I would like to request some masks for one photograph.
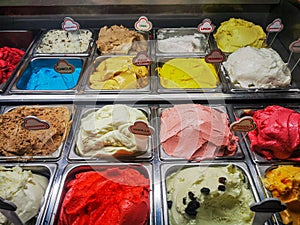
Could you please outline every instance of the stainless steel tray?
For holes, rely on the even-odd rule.
[[[30,170],[32,173],[41,175],[47,178],[48,178],[48,184],[46,189],[45,190],[44,196],[42,200],[42,204],[38,214],[36,217],[30,220],[30,224],[34,225],[38,225],[43,223],[42,222],[46,214],[47,209],[48,211],[48,206],[51,200],[51,195],[52,197],[53,191],[52,186],[56,178],[55,179],[56,172],[57,174],[58,167],[56,164],[42,163],[43,164],[37,163],[33,164],[33,163],[7,163],[3,164],[0,164],[0,166],[2,166],[7,168],[11,168],[17,166],[21,167],[24,170]]]
[[[251,174],[246,164],[242,162],[225,162],[208,163],[203,162],[199,163],[193,163],[185,164],[187,163],[167,164],[161,164],[160,168],[161,180],[162,200],[163,222],[164,225],[169,225],[168,218],[167,196],[166,189],[167,191],[166,184],[166,177],[167,177],[176,172],[183,169],[193,167],[205,168],[208,167],[224,167],[230,164],[231,164],[237,167],[243,174],[246,182],[253,195],[254,199],[256,202],[260,201],[255,184],[252,179]]]
[[[213,158],[209,157],[199,158],[192,160],[188,160],[183,158],[179,158],[173,157],[167,154],[164,150],[162,145],[160,141],[160,134],[159,136],[160,128],[160,118],[163,111],[167,109],[173,107],[169,105],[160,105],[158,109],[157,116],[158,114],[157,124],[158,122],[157,131],[157,140],[159,151],[159,156],[162,161],[169,162],[175,162],[177,163],[181,161],[190,162],[203,161],[205,162],[210,161],[210,162],[215,160],[217,161],[230,160],[242,160],[245,156],[242,148],[240,144],[241,143],[237,143],[237,150],[235,154],[231,156],[222,156],[224,157],[217,156]],[[225,105],[217,104],[213,104],[211,105],[206,105],[208,106],[215,109],[228,114],[228,111],[226,106]],[[230,118],[228,115],[228,119],[230,122]],[[232,133],[236,135],[234,132]]]
[[[62,155],[63,150],[64,152],[66,142],[67,142],[69,134],[70,126],[65,132],[65,136],[64,140],[60,145],[56,151],[51,155],[39,156],[0,156],[0,162],[4,161],[5,162],[11,161],[11,162],[15,161],[20,162],[36,162],[41,161],[45,162],[52,161],[57,161]],[[41,108],[54,107],[59,106],[63,106],[67,107],[70,111],[70,119],[69,121],[71,124],[76,110],[73,105],[34,105],[32,106],[26,106],[28,107]],[[10,111],[16,108],[18,108],[18,106],[7,106],[3,108],[3,110],[2,114]]]
[[[115,93],[119,94],[128,93],[149,93],[151,90],[151,69],[152,65],[149,65],[148,68],[149,75],[148,76],[148,84],[144,87],[139,88],[121,89],[109,90],[111,89],[91,89],[89,80],[92,73],[95,72],[97,67],[105,60],[109,58],[120,57],[120,56],[125,57],[131,57],[133,56],[125,55],[105,55],[103,56],[99,56],[94,59],[92,63],[87,66],[85,70],[85,80],[83,83],[83,88],[85,93],[89,94],[102,93],[100,94],[111,93]]]
[[[71,143],[70,150],[68,155],[68,159],[72,162],[81,161],[93,161],[109,163],[117,163],[121,161],[128,162],[144,162],[149,161],[153,158],[154,152],[154,141],[156,133],[149,137],[147,143],[148,143],[144,153],[137,155],[128,156],[120,157],[115,157],[107,155],[99,155],[99,157],[82,156],[78,154],[77,149],[76,143],[78,136],[78,132],[80,128],[81,123],[81,119],[93,112],[94,112],[104,106],[86,106],[78,107],[76,117],[72,127],[71,132],[73,133]],[[144,105],[135,105],[130,107],[132,107],[137,109],[144,113],[148,119],[150,126],[154,127],[153,122],[153,115],[151,107]]]
[[[90,29],[80,29],[80,32],[91,32],[91,38],[87,46],[87,48],[85,51],[76,53],[56,52],[58,53],[45,53],[39,52],[39,47],[47,34],[47,33],[51,32],[56,31],[55,29],[51,29],[53,30],[48,30],[44,31],[39,40],[37,41],[36,46],[34,49],[33,54],[35,56],[43,56],[50,57],[48,56],[65,57],[72,57],[70,56],[77,57],[87,57],[91,55],[94,44],[95,34],[94,36],[94,31]],[[62,30],[58,30],[59,31],[64,31]]]
[[[275,163],[279,164],[283,163],[292,162],[294,161],[288,160],[281,160],[277,159],[267,160],[267,159],[251,150],[251,143],[249,139],[247,134],[245,132],[241,132],[243,139],[242,141],[244,142],[247,149],[250,155],[252,160],[256,163],[265,163],[270,164]],[[236,105],[232,105],[233,115],[234,116],[233,121],[235,121],[243,116],[245,112],[250,110],[251,111],[260,110],[272,104],[249,104],[245,105],[237,104]],[[295,104],[276,104],[299,112],[300,112],[300,108],[299,105]],[[294,163],[296,163],[295,160]]]
[[[156,67],[153,72],[153,76],[155,76],[157,81],[157,92],[161,94],[168,93],[220,93],[225,92],[225,87],[227,86],[224,86],[225,78],[220,68],[220,64],[213,64],[219,78],[220,82],[215,88],[169,88],[163,87],[163,86],[160,81],[160,76],[157,70],[158,67],[162,67],[164,63],[174,58],[197,58],[197,56],[193,55],[186,56],[185,54],[185,56],[181,56],[171,57],[170,56],[166,57],[157,57],[156,60]],[[205,74],[199,74],[199,76],[205,76]]]
[[[9,92],[13,94],[54,94],[54,95],[61,94],[74,94],[79,92],[81,83],[83,79],[85,68],[87,64],[88,59],[83,57],[33,57],[35,58],[30,58],[24,63],[19,72],[18,77],[15,81]],[[45,68],[48,67],[52,69],[55,65],[58,60],[65,60],[69,62],[79,64],[76,68],[81,68],[80,74],[75,86],[69,89],[65,90],[27,90],[25,86],[29,80],[32,74],[32,71],[37,71],[41,68]],[[25,87],[20,87],[21,84]]]
[[[209,35],[199,33],[197,28],[191,28],[193,27],[185,28],[181,27],[183,28],[165,28],[157,29],[155,35],[156,39],[155,41],[155,45],[156,55],[159,56],[179,56],[189,55],[187,56],[194,55],[198,55],[203,57],[206,55],[205,54],[209,53],[212,48],[212,45],[211,40]],[[180,51],[176,51],[172,50],[168,51],[162,50],[160,47],[160,41],[163,40],[170,38],[179,37],[185,36],[186,35],[193,35],[198,38],[199,38],[200,47],[199,51],[192,52]],[[204,38],[202,40],[202,34]]]
[[[125,168],[129,167],[137,170],[142,173],[145,177],[149,179],[150,183],[150,212],[149,225],[154,225],[155,216],[153,210],[154,206],[153,199],[153,187],[152,164],[128,164],[121,163],[112,165],[110,164],[88,163],[90,164],[82,163],[76,164],[69,164],[65,169],[63,173],[61,183],[60,181],[58,193],[56,198],[52,200],[54,204],[52,209],[49,212],[49,217],[47,218],[48,224],[57,224],[59,216],[62,203],[65,195],[67,191],[67,183],[74,179],[76,174],[81,172],[94,171],[102,171],[111,168]]]

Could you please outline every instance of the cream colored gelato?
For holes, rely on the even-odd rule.
[[[42,40],[37,50],[38,53],[83,53],[87,51],[92,40],[92,32],[89,30],[80,29],[78,33],[76,32],[69,32],[62,30],[52,30],[48,31],[42,39]]]
[[[124,105],[107,105],[89,114],[85,117],[81,119],[81,124],[76,143],[77,147],[77,153],[82,156],[88,156],[92,157],[110,155],[117,156],[121,156],[141,154],[146,152],[148,137],[141,137],[133,134],[129,131],[129,127],[137,121],[143,121],[148,124],[147,118],[143,112],[137,109]]]
[[[277,52],[270,48],[263,48],[259,49],[247,46],[249,47],[240,48],[229,56],[226,62],[224,62],[224,66],[228,73],[232,82],[233,83],[243,88],[273,88],[286,87],[290,85],[291,81],[291,73],[287,66],[283,61],[280,56]]]
[[[193,225],[197,224],[206,225],[251,225],[254,215],[249,206],[255,201],[252,193],[245,181],[245,177],[242,171],[232,164],[227,166],[203,167],[189,167],[172,174],[166,179],[166,183],[168,207],[168,216],[170,225]]]
[[[36,174],[35,174],[28,170],[24,170],[20,167],[7,168],[0,166],[0,196],[5,199],[14,203],[17,207],[16,213],[22,221],[23,223],[27,222],[38,214],[41,206],[43,202],[43,197],[48,184],[48,180],[46,177]],[[0,224],[7,224],[7,220],[0,212]]]
[[[227,21],[222,22],[216,33],[214,35],[215,40],[219,49],[224,52],[233,52],[242,47],[249,46],[260,48],[265,45],[266,35],[263,30],[262,27],[251,22],[241,19],[231,18]]]
[[[189,52],[187,53],[196,52],[204,52],[204,51],[206,47],[206,39],[204,35],[199,33],[199,34],[190,35],[176,36],[163,39],[159,40],[157,40],[157,46],[159,51],[165,53],[180,53]]]

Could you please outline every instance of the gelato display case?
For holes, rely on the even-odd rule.
[[[299,225],[300,217],[299,183],[300,149],[300,7],[299,0],[264,0],[259,2],[251,0],[173,0],[151,1],[121,0],[93,1],[65,0],[59,1],[0,1],[0,140],[0,178],[1,182],[0,201],[17,205],[16,214],[24,224],[105,224],[155,225],[200,224]],[[6,209],[0,205],[0,224],[7,224],[11,217],[5,217],[1,212]],[[19,192],[12,196],[9,190],[14,187],[14,181]],[[26,207],[21,203],[26,198],[31,198]],[[12,180],[7,174],[16,174]],[[23,179],[30,180],[29,185]]]

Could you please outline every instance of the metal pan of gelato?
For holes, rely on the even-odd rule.
[[[97,164],[86,165],[82,164],[77,165],[69,165],[64,172],[57,199],[52,215],[51,220],[49,224],[65,225],[70,224],[106,224],[115,225],[122,224],[153,225],[152,216],[152,182],[150,169],[150,165],[128,164],[101,165]]]
[[[197,28],[164,28],[156,30],[156,55],[180,55],[184,54],[187,55],[196,54],[200,54],[204,55],[204,54],[209,52],[210,48],[210,43],[207,35],[202,34],[198,32]]]
[[[257,25],[252,22],[243,19],[237,18],[230,18],[230,19],[221,23],[216,32],[213,36],[218,48],[225,53],[231,53],[237,50],[242,47],[250,46],[258,48],[266,47],[265,41],[266,39],[266,35],[263,29],[260,25]]]
[[[158,92],[218,92],[222,92],[222,85],[223,75],[221,75],[219,69],[219,65],[215,65],[210,63],[206,63],[205,58],[195,57],[178,57],[174,58],[168,57],[158,57],[157,60],[157,65],[155,70],[157,74],[158,82]]]
[[[0,196],[5,199],[15,204],[17,207],[16,213],[22,221],[24,225],[35,224],[33,225],[41,224],[48,206],[51,193],[51,190],[55,175],[57,166],[53,164],[30,164],[22,165],[9,163],[11,164],[4,164],[0,166]],[[0,224],[10,224],[1,212],[0,217]]]
[[[162,191],[164,224],[174,225],[187,224],[224,225],[240,224],[247,225],[252,225],[252,221],[254,217],[254,213],[250,209],[250,205],[258,201],[258,197],[253,182],[246,165],[242,163],[226,163],[210,164],[200,163],[187,165],[185,164],[165,164],[161,166],[162,180]]]
[[[244,140],[250,152],[251,157],[254,161],[263,163],[291,161],[300,162],[300,133],[299,129],[300,119],[299,107],[291,104],[289,105],[247,105],[247,107],[237,106],[233,106],[234,115],[236,120],[245,116],[251,116],[256,125],[256,129],[249,132],[244,136]]]
[[[23,66],[19,75],[10,91],[11,93],[26,94],[30,93],[31,94],[66,94],[75,93],[78,91],[83,74],[86,63],[86,58],[80,58],[76,57],[68,58],[44,57],[38,57],[27,61]]]
[[[229,118],[225,107],[220,105],[207,106],[198,104],[179,104],[172,106],[160,106],[158,114],[160,118],[159,130],[160,156],[162,160],[170,161],[191,160],[193,161],[221,159],[240,159],[245,156],[239,147],[238,142],[238,137],[229,129]]]
[[[247,92],[271,92],[294,91],[299,91],[292,79],[292,74],[287,65],[281,58],[281,57],[276,51],[271,48],[260,48],[260,49],[248,46],[249,47],[243,47],[230,54],[227,59],[222,65],[229,82],[229,89],[232,93]]]
[[[300,220],[300,169],[299,165],[293,165],[281,164],[274,166],[258,166],[258,170],[263,191],[266,197],[272,197],[277,198],[287,205],[287,209],[273,216],[274,224],[278,221],[278,224],[291,225],[298,225]]]
[[[153,138],[150,136],[133,134],[130,130],[136,122],[141,121],[146,125],[153,127],[151,120],[151,109],[146,106],[132,106],[120,104],[115,104],[113,105],[107,105],[96,108],[81,108],[80,114],[76,120],[76,127],[74,127],[75,136],[69,157],[72,160],[82,160],[113,161],[143,161],[151,159],[153,155],[153,143],[152,145]]]
[[[134,56],[122,55],[117,56],[101,56],[97,57],[94,61],[89,67],[87,73],[89,74],[86,83],[85,91],[89,93],[95,93],[99,92],[104,93],[127,92],[131,93],[132,92],[150,92],[150,66],[138,66],[133,63]]]
[[[107,26],[101,27],[98,34],[98,38],[96,41],[97,48],[99,55],[108,55],[106,54],[115,55],[121,54],[122,55],[127,54],[131,54],[135,55],[139,52],[146,52],[150,51],[149,38],[148,33],[133,30],[126,27],[122,25],[114,25],[109,27]]]
[[[4,91],[7,87],[13,80],[17,71],[21,65],[25,58],[28,52],[30,51],[33,44],[39,33],[38,31],[32,30],[2,30],[0,33],[1,38],[0,39],[0,93]]]
[[[64,30],[58,30],[52,29],[54,30],[49,30],[44,32],[37,44],[36,48],[34,52],[35,56],[47,56],[51,55],[58,56],[88,56],[91,54],[92,48],[94,44],[93,38],[94,35],[92,31],[88,29],[80,29],[77,31],[68,32]]]
[[[45,106],[27,106],[9,107],[5,108],[3,113],[0,116],[0,138],[2,140],[0,147],[0,160],[22,161],[55,160],[60,157],[66,139],[69,133],[70,126],[72,122],[73,112],[71,106],[52,106],[49,105]]]

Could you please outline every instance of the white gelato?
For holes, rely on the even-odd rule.
[[[270,48],[264,48],[258,49],[253,47],[247,46],[239,49],[233,53],[229,55],[229,56],[226,62],[224,62],[224,66],[232,82],[233,83],[243,88],[275,88],[286,87],[290,85],[291,81],[291,73],[287,66],[283,61],[280,56],[277,52]]]
[[[20,167],[7,168],[0,166],[0,196],[5,199],[14,203],[17,207],[16,213],[19,216],[23,223],[25,223],[37,215],[39,211],[43,201],[43,197],[49,180],[45,177],[37,174],[33,174],[30,170],[24,170]],[[0,224],[7,224],[7,220],[0,212]]]
[[[120,156],[138,154],[146,151],[148,140],[148,138],[144,136],[139,138],[129,131],[129,127],[137,121],[143,121],[148,124],[147,118],[142,111],[125,105],[120,105],[108,105],[103,107],[81,119],[81,124],[77,139],[77,150],[79,155],[93,157],[97,156],[110,155]]]
[[[158,49],[160,52],[167,53],[178,53],[189,52],[187,53],[196,52],[204,52],[205,50],[207,41],[204,35],[199,33],[199,34],[190,35],[176,36],[160,40],[157,40]]]
[[[92,40],[92,33],[90,30],[80,29],[78,33],[76,32],[69,32],[62,30],[52,30],[48,31],[42,39],[42,40],[37,50],[38,53],[83,53],[87,51],[90,43]]]

